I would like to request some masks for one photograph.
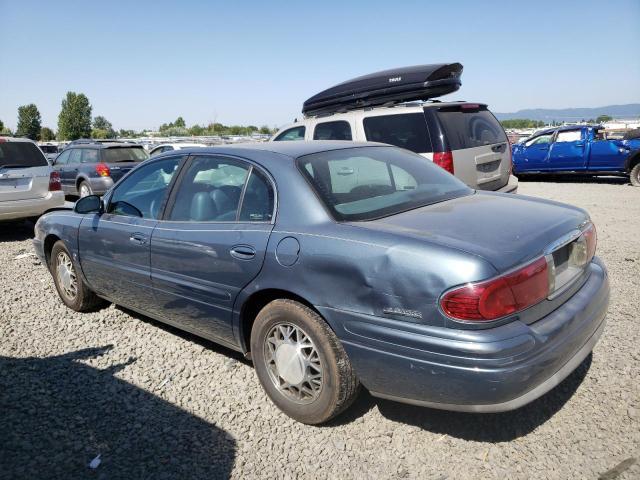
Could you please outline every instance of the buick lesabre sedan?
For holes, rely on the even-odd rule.
[[[259,380],[270,398],[282,411],[301,422],[315,424],[327,421],[350,406],[362,385],[378,397],[443,409],[476,412],[494,412],[515,409],[539,397],[563,380],[589,355],[603,330],[609,295],[607,272],[595,255],[596,230],[585,211],[568,205],[516,195],[474,191],[439,167],[406,150],[380,144],[337,142],[290,142],[184,150],[157,155],[130,172],[101,198],[92,195],[78,201],[74,210],[48,213],[36,223],[35,250],[50,270],[62,301],[72,310],[87,311],[107,300],[238,350],[253,360]]]

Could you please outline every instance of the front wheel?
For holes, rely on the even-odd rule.
[[[54,244],[50,255],[49,266],[56,288],[61,299],[65,305],[73,310],[80,312],[91,310],[104,302],[91,291],[79,275],[75,264],[70,253],[61,239]]]
[[[273,301],[261,310],[254,323],[251,334],[251,346],[252,356],[259,381],[272,401],[286,414],[298,421],[308,424],[318,424],[328,421],[350,406],[357,396],[360,385],[349,360],[339,340],[324,320],[314,311],[298,302],[283,299]]]
[[[630,181],[633,186],[640,186],[640,163],[638,163],[631,169],[630,174]]]

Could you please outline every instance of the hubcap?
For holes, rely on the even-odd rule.
[[[80,187],[80,195],[81,197],[85,197],[90,195],[90,192],[88,186],[84,184],[83,183]]]
[[[57,263],[56,267],[58,282],[61,289],[66,297],[71,300],[75,298],[77,294],[77,279],[74,267],[68,255],[64,252],[59,252],[57,258]]]
[[[310,403],[317,399],[322,389],[323,383],[323,371],[320,357],[312,340],[300,327],[289,323],[279,323],[271,329],[264,342],[264,356],[270,378],[278,390],[286,397],[296,403],[303,404]]]

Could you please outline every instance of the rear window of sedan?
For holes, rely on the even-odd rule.
[[[47,166],[48,164],[41,150],[34,144],[30,142],[0,142],[0,167],[32,167]]]
[[[117,147],[113,148],[108,148],[103,150],[103,161],[107,163],[126,162],[132,161],[135,162],[139,162],[147,159],[148,155],[142,147]]]
[[[358,147],[317,153],[300,157],[297,161],[298,167],[331,213],[339,221],[365,221],[395,214],[471,193],[471,189],[453,176],[419,155],[392,147]]]

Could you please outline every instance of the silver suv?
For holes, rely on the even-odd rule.
[[[63,206],[65,201],[58,172],[53,172],[40,148],[31,140],[22,138],[0,137],[0,221],[20,219],[39,216],[50,209]]]
[[[511,149],[503,128],[484,104],[461,102],[419,102],[376,107],[331,114],[327,116],[309,117],[284,127],[273,136],[272,141],[311,140],[339,140],[372,141],[390,144],[413,151],[436,163],[475,189],[508,192],[517,192],[518,181],[511,173]]]

